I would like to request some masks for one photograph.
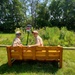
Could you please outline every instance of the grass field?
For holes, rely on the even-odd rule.
[[[51,62],[46,62],[32,61],[18,61],[14,62],[12,66],[10,67],[8,66],[7,61],[7,57],[6,48],[4,48],[0,47],[0,75],[75,75],[75,50],[64,50],[63,53],[63,67],[61,69],[57,67],[57,63]]]
[[[15,34],[0,34],[0,45],[8,45],[6,44],[11,45],[12,44],[14,37],[15,39]]]
[[[0,75],[75,75],[75,50],[63,50],[63,67],[61,69],[56,66],[58,66],[57,63],[53,62],[47,62],[31,61],[17,61],[13,63],[12,67],[9,67],[7,63],[7,55],[6,48],[4,47],[0,47]],[[53,33],[51,29],[50,29],[52,33],[52,34],[50,33],[51,36],[47,36],[49,35],[49,31],[48,33],[48,35],[42,33],[45,31],[41,30],[39,31],[43,34],[40,35],[42,36],[44,40],[44,44],[50,46],[53,44],[53,45],[57,45],[60,43],[56,43],[61,41],[59,39],[58,41],[58,36],[56,35],[55,34],[56,31]],[[0,34],[0,45],[11,45],[13,41],[14,37],[15,39],[15,34]],[[62,47],[63,46],[70,46],[67,44],[72,44],[70,45],[75,46],[75,42],[73,39],[72,41],[73,37],[75,40],[75,37],[70,35],[71,37],[72,38],[68,39],[69,36],[61,40]],[[27,35],[28,34],[23,35],[21,40],[22,40],[23,45],[27,44],[26,43]],[[32,35],[31,37],[32,33],[29,38],[29,42],[30,40],[29,44],[35,43],[32,41]],[[48,31],[50,30],[46,30]],[[54,36],[56,37],[53,37]],[[50,43],[52,44],[49,44]]]

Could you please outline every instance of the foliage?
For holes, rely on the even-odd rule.
[[[56,27],[48,28],[50,27],[46,27],[38,30],[39,34],[42,38],[45,46],[54,46],[58,45],[65,46],[75,46],[75,33],[72,31],[67,30],[65,27],[64,27],[60,29]],[[15,34],[0,34],[0,44],[7,44],[5,45],[10,44],[8,45],[12,44],[13,39],[15,38]],[[24,31],[23,28],[18,28],[15,30],[20,30],[22,33],[21,40],[24,46],[25,45],[26,45],[28,34],[25,29]],[[28,44],[34,44],[35,42],[34,43],[34,38],[31,32],[30,31],[29,36]],[[9,35],[10,35],[10,36],[9,37]]]
[[[39,28],[40,26],[40,28],[50,25],[49,21],[48,23],[49,17],[49,12],[48,11],[47,2],[45,3],[38,4],[37,9],[38,7],[36,20],[37,24],[37,28]]]
[[[39,30],[39,28],[48,27],[56,27],[56,26],[60,28],[65,27],[63,26],[67,27],[68,30],[72,30],[75,31],[75,0],[0,0],[0,32],[14,32],[14,29],[20,27],[24,28],[27,24],[31,24],[34,28],[38,28]]]
[[[0,8],[1,6],[0,13],[0,31],[2,31],[6,33],[6,32],[10,33],[15,31],[13,30],[17,27],[20,27],[24,25],[25,21],[23,20],[25,20],[25,16],[22,8],[22,4],[18,1],[20,0],[10,0],[12,1],[8,0],[4,1],[4,0],[1,2],[0,0],[0,5],[1,3]]]
[[[39,30],[40,34],[40,35],[43,39],[44,41],[44,45],[53,45],[51,46],[55,45],[68,46],[75,46],[75,41],[74,43],[75,39],[75,37],[74,39],[75,35],[73,31],[68,31],[65,27],[61,28],[61,31],[60,29],[56,27],[51,27],[53,28],[45,27],[47,28],[43,28]]]
[[[75,0],[50,0],[52,1],[47,1],[49,2],[45,1],[42,3],[41,3],[39,7],[39,11],[37,12],[38,16],[37,14],[37,20],[36,18],[38,26],[39,27],[43,27],[47,26],[52,27],[56,26],[60,28],[64,26],[68,28],[70,30],[75,30],[74,27],[75,29],[75,21],[74,23],[75,19],[74,16],[75,18],[75,8],[74,10],[75,7],[74,2],[75,4]]]

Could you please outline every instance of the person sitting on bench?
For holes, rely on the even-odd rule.
[[[13,42],[12,46],[23,46],[20,39],[21,37],[21,32],[19,31],[16,32],[16,37]]]
[[[33,36],[34,35],[35,40],[35,44],[33,45],[28,45],[28,47],[35,46],[43,46],[43,42],[42,38],[38,35],[38,31],[34,30],[35,31],[32,31]]]

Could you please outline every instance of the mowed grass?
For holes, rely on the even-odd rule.
[[[0,34],[0,45],[11,45],[13,41],[14,37],[15,39],[15,34]]]
[[[33,61],[15,61],[10,68],[7,63],[7,55],[6,48],[4,48],[0,47],[0,75],[75,75],[75,50],[63,50],[63,67],[61,69],[56,66],[58,66],[57,63],[51,62],[47,62]]]

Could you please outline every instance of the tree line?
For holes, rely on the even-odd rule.
[[[34,28],[40,28],[48,26],[48,27],[52,27],[56,26],[60,28],[62,27],[66,27],[70,30],[74,30],[75,32],[75,0],[0,0],[0,32],[10,32],[8,33],[14,32],[15,28],[21,28],[19,27],[25,28],[27,24],[31,24]]]

